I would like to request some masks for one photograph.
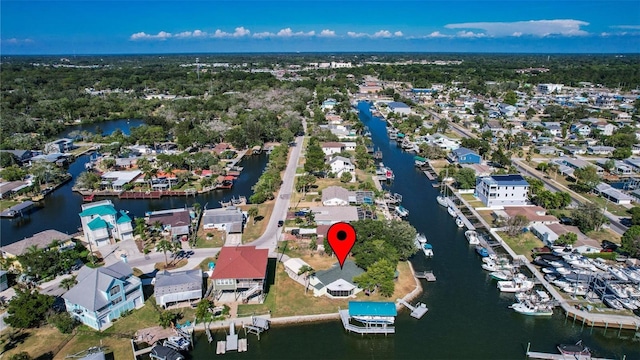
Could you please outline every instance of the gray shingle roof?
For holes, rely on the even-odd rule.
[[[134,277],[131,267],[123,262],[117,262],[109,266],[95,269],[85,266],[81,268],[76,278],[78,282],[75,286],[65,293],[62,297],[70,302],[81,306],[90,311],[96,311],[105,307],[109,302],[104,293],[106,293],[115,279],[122,280],[125,284],[125,292],[133,286],[137,286],[140,280],[136,277]]]
[[[353,284],[353,278],[365,272],[365,271],[357,266],[354,262],[350,260],[346,260],[342,269],[340,267],[338,263],[336,263],[330,268],[326,270],[316,271],[315,277],[325,286],[334,282],[339,279],[343,279]],[[324,286],[320,286],[321,289]]]
[[[71,238],[70,235],[54,230],[46,230],[35,234],[31,237],[21,240],[5,246],[0,247],[0,250],[9,254],[17,256],[25,253],[27,248],[33,245],[37,245],[39,249],[43,249],[50,245],[53,240],[59,240],[63,242]]]

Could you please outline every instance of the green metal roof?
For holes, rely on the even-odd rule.
[[[106,222],[101,218],[99,217],[97,217],[91,221],[87,224],[90,230],[96,230],[100,229],[105,228],[108,226]]]
[[[120,214],[121,214],[120,218],[117,221],[118,224],[126,223],[130,223],[132,221],[130,217],[123,211],[121,209]]]
[[[101,216],[108,215],[113,215],[117,214],[117,212],[113,206],[109,205],[99,205],[101,206],[97,206],[89,208],[83,211],[79,214],[81,218],[82,217],[97,215]]]
[[[349,301],[349,315],[352,316],[396,316],[397,312],[395,304],[392,302],[376,302],[354,301]]]
[[[420,161],[424,161],[423,162],[427,161],[427,159],[423,157],[419,156],[414,156],[414,160]]]

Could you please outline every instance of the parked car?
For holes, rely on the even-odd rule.
[[[610,249],[611,251],[615,251],[619,246],[616,244],[610,241],[606,240],[602,240],[601,245],[603,249]]]
[[[284,221],[283,220],[279,220],[278,223],[278,227],[282,227],[284,225]]]

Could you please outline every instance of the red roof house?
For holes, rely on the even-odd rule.
[[[268,249],[258,249],[254,246],[238,246],[236,247],[222,247],[216,264],[211,277],[214,290],[219,290],[225,292],[231,291],[235,294],[236,300],[240,297],[246,302],[251,298],[263,294],[265,282],[267,275]],[[264,299],[260,296],[260,301]]]

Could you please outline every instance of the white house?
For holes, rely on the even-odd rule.
[[[111,239],[118,239],[124,241],[133,239],[133,232],[132,221],[125,211],[117,212],[110,200],[100,201],[82,205],[82,211],[79,215],[81,219],[82,228],[87,241],[92,245],[98,247],[112,243]]]
[[[512,174],[510,175],[495,175],[486,177],[478,178],[476,184],[476,196],[488,207],[515,206],[522,206],[527,204],[529,185],[527,181],[519,174]]]
[[[530,227],[530,231],[540,239],[546,245],[553,245],[556,240],[558,240],[559,236],[545,224],[535,224]]]
[[[349,191],[341,187],[337,186],[331,186],[326,188],[322,192],[322,204],[325,206],[345,206],[349,205]]]
[[[354,206],[323,206],[321,207],[312,207],[309,209],[313,212],[315,221],[317,225],[330,225],[334,224],[338,222],[348,222],[355,221],[359,220],[358,213],[358,208]]]
[[[548,83],[544,84],[538,84],[537,88],[538,92],[539,92],[543,94],[549,94],[554,92],[559,92],[563,89],[563,84],[555,84]]]
[[[603,122],[600,122],[592,124],[592,128],[593,128],[599,131],[601,135],[610,136],[614,133],[613,132],[618,128],[614,125],[609,123]]]
[[[404,115],[408,115],[411,113],[411,109],[407,104],[400,102],[389,102],[388,105],[390,111],[395,113],[398,114]]]
[[[309,280],[315,296],[326,296],[330,298],[342,298],[353,297],[363,289],[357,287],[353,279],[365,272],[360,268],[352,260],[346,260],[342,268],[337,262],[330,268],[326,270],[317,271]]]
[[[162,307],[166,307],[171,304],[180,302],[200,300],[203,295],[203,275],[202,270],[198,269],[191,270],[171,272],[165,270],[157,273],[155,278],[154,289],[154,294],[157,304]]]
[[[355,151],[356,149],[357,143],[355,142],[343,142],[344,148],[345,150],[350,151]]]
[[[570,130],[571,132],[579,135],[584,137],[588,136],[591,132],[591,127],[585,124],[572,124]]]
[[[245,217],[241,209],[230,205],[229,207],[223,208],[204,210],[202,218],[203,229],[215,229],[225,231],[229,234],[232,233],[242,233]]]
[[[339,142],[325,142],[321,144],[321,146],[322,150],[326,156],[328,156],[334,154],[339,153],[345,150],[345,146],[343,143]]]
[[[351,182],[356,182],[355,169],[355,165],[351,161],[351,160],[341,156],[337,156],[329,161],[330,168],[330,172],[334,173],[338,179],[345,172],[351,173]]]

